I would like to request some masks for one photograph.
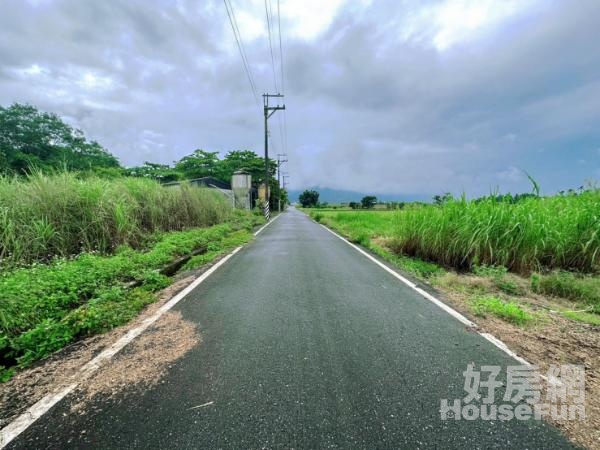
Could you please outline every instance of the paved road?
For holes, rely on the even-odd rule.
[[[299,212],[286,213],[176,306],[187,319],[199,323],[204,341],[171,368],[163,384],[137,395],[99,402],[98,411],[81,416],[70,414],[68,397],[11,443],[11,448],[233,448],[564,448],[570,446],[556,430],[538,421],[440,421],[440,399],[464,398],[462,374],[468,363],[506,366],[516,364],[507,355],[403,284],[368,259]],[[211,401],[215,404],[203,408],[188,408]]]

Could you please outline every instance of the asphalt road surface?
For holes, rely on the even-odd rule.
[[[176,306],[185,319],[198,323],[203,341],[170,369],[163,383],[142,393],[124,393],[122,398],[99,400],[92,411],[84,415],[70,413],[68,396],[12,442],[8,448],[165,448],[235,449],[282,448],[544,448],[569,448],[569,444],[556,429],[538,420],[485,421],[440,420],[440,400],[465,398],[463,373],[469,363],[505,366],[518,364],[507,355],[351,247],[299,212],[292,210],[282,216]],[[210,402],[214,403],[202,408],[189,409]]]

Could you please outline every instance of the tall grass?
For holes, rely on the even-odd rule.
[[[106,179],[94,178],[79,179],[75,174],[65,172],[53,175],[36,173],[27,178],[0,178],[0,266],[5,267],[49,260],[56,256],[66,257],[85,252],[111,253],[118,245],[127,244],[135,248],[143,244],[145,239],[154,232],[180,230],[192,227],[203,227],[223,222],[230,215],[230,208],[222,195],[213,191],[184,185],[180,187],[166,188],[154,181],[137,178]]]
[[[541,269],[561,269],[594,272],[600,269],[600,190],[590,190],[577,195],[531,198],[512,203],[493,198],[475,202],[462,199],[452,200],[441,206],[431,206],[411,208],[396,213],[390,247],[395,252],[417,257],[458,268],[470,268],[476,265],[504,266],[515,272],[526,273]]]

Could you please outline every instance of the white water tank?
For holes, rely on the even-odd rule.
[[[251,200],[250,196],[251,192],[251,175],[243,170],[237,170],[232,176],[231,186],[234,196],[234,203],[236,208],[251,209]]]

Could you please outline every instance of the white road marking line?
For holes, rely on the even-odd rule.
[[[279,214],[270,220],[258,230],[253,234],[256,236],[260,233],[268,226],[271,224],[280,217],[282,213],[279,213]]]
[[[241,250],[243,246],[239,246],[216,263],[166,303],[159,308],[156,313],[143,321],[139,326],[128,331],[121,338],[90,361],[80,368],[72,383],[56,392],[46,395],[0,431],[0,449],[4,448],[13,440],[77,387],[79,383],[88,378],[110,359],[160,318],[166,312],[174,306],[230,259],[234,255]],[[279,217],[279,214],[254,233],[255,237]]]
[[[190,410],[201,408],[215,404],[214,403],[214,401],[212,401],[199,405],[189,408],[187,409]]]
[[[396,278],[432,302],[462,323],[474,329],[480,328],[476,324],[468,319],[463,315],[424,290],[383,263],[362,249],[334,231],[324,225],[319,224],[326,230],[352,247],[373,262],[388,272]],[[509,349],[505,343],[491,334],[477,331],[477,333],[521,364],[531,366],[532,364]]]

